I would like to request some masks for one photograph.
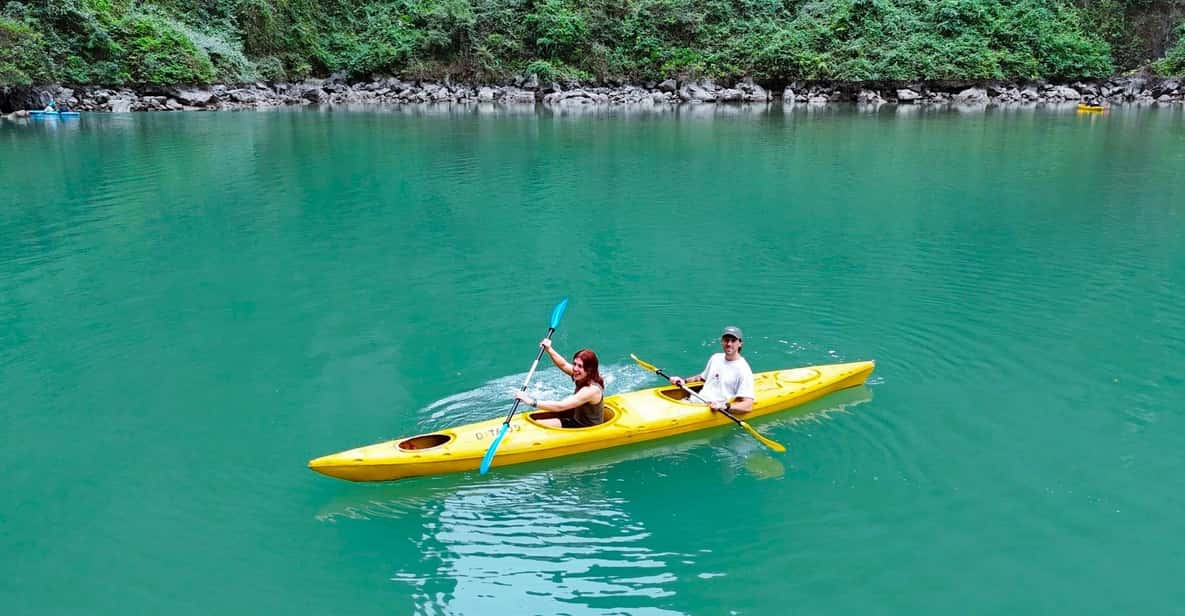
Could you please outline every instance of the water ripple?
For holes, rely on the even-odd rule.
[[[1185,355],[1185,233],[1180,112],[1123,109],[1088,119],[1058,110],[764,109],[699,108],[637,113],[548,111],[424,109],[93,116],[71,125],[0,124],[0,381],[3,385],[2,489],[16,496],[0,540],[18,613],[160,611],[161,597],[182,597],[194,612],[632,613],[776,612],[789,604],[824,613],[909,610],[1003,612],[1022,606],[1067,611],[1169,611],[1177,568],[1171,538],[1181,536],[1180,452],[1185,445],[1180,358]],[[586,344],[600,353],[611,393],[659,383],[627,359],[633,351],[679,374],[701,368],[725,323],[746,329],[746,354],[756,370],[860,359],[878,360],[869,385],[752,424],[790,450],[778,456],[735,426],[505,469],[362,486],[317,477],[303,465],[312,456],[391,436],[498,417],[508,410],[557,299],[573,299],[556,339],[566,353]],[[529,390],[560,398],[573,384],[544,361]]]

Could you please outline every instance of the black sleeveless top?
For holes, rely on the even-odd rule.
[[[587,403],[571,410],[571,415],[561,418],[562,427],[570,428],[589,427],[603,423],[604,419],[604,391],[598,401],[594,403]]]

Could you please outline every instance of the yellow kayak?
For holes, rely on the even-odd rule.
[[[701,404],[685,401],[686,393],[676,387],[666,386],[607,396],[604,402],[605,423],[587,428],[554,428],[539,424],[536,420],[556,416],[552,411],[528,411],[515,415],[491,465],[497,467],[563,456],[646,441],[713,427],[734,425],[731,420]],[[386,481],[418,476],[477,470],[490,444],[502,427],[503,417],[351,449],[311,460],[308,465],[312,470],[328,476],[354,481]],[[738,416],[746,420],[786,410],[839,390],[863,384],[876,365],[871,360],[755,373],[756,400],[752,411]]]
[[[1087,112],[1102,112],[1106,110],[1105,106],[1101,106],[1089,105],[1080,103],[1076,106],[1078,111]]]

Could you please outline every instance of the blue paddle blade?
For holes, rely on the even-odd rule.
[[[482,460],[479,471],[481,475],[487,474],[495,454],[496,450],[509,428],[509,423],[504,423],[496,438],[491,444]]]
[[[564,298],[553,310],[550,321],[550,329],[557,329],[561,318],[568,304],[568,298]]]

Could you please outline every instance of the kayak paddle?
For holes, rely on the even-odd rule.
[[[491,466],[497,448],[508,431],[510,423],[521,401],[516,399],[497,436],[489,447],[480,465],[480,474],[485,475]],[[568,303],[568,298],[564,298],[552,311],[548,332],[545,338],[550,339],[556,329]],[[529,371],[520,391],[525,391],[545,350],[542,346]]]
[[[763,444],[775,451],[780,452],[786,452],[785,446],[762,435],[753,428],[746,422],[740,419],[728,411],[719,408],[718,411],[742,427]],[[642,360],[635,355],[631,353],[630,357],[643,368],[669,380],[671,377],[662,370],[653,365]],[[706,404],[708,403],[694,391],[683,385],[678,385],[681,389],[700,402]]]

